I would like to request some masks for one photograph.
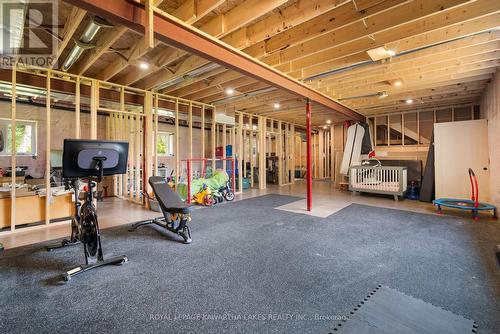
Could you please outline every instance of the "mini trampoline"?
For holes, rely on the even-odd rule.
[[[472,213],[473,219],[479,219],[478,214],[479,211],[492,211],[493,218],[497,218],[497,211],[496,207],[490,204],[486,203],[482,203],[478,201],[478,186],[477,179],[473,170],[469,168],[469,176],[471,184],[471,191],[472,193],[471,200],[463,199],[443,198],[434,200],[433,202],[436,206],[438,215],[443,213],[441,207],[446,207],[458,209],[463,210],[470,210]]]

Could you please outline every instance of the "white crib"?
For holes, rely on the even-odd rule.
[[[383,194],[393,195],[395,200],[398,200],[398,196],[403,196],[407,189],[407,167],[368,166],[353,166],[349,168],[349,190],[355,192],[365,192]]]

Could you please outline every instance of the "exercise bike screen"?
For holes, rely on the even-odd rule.
[[[115,168],[118,164],[119,160],[119,154],[117,151],[110,149],[85,149],[80,151],[78,155],[78,167],[82,169],[95,169],[97,164],[94,158],[106,158],[103,161],[103,169]]]
[[[101,158],[103,163],[102,175],[106,176],[125,173],[127,168],[128,154],[128,148],[129,146],[127,142],[111,141],[87,140],[65,139],[63,153],[63,177],[68,178],[76,178],[94,176],[99,176],[100,173],[97,168],[97,162],[95,158]]]

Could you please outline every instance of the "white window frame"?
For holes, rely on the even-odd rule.
[[[36,157],[38,152],[37,147],[38,123],[37,121],[29,120],[16,119],[16,126],[26,124],[24,125],[29,125],[33,126],[32,131],[31,140],[31,144],[32,150],[28,153],[20,153],[16,152],[16,156],[31,156]],[[10,134],[11,130],[9,128],[12,122],[12,119],[4,118],[0,118],[0,129],[4,135],[4,150],[0,152],[0,156],[12,156],[12,152],[9,151],[7,146],[8,138]]]
[[[153,144],[157,146],[153,148],[156,153],[158,157],[173,157],[174,155],[173,148],[174,150],[174,135],[176,135],[172,132],[164,131],[158,131],[156,139],[157,139],[157,140],[153,140]],[[160,136],[166,136],[168,137],[167,146],[167,153],[159,153],[158,150],[158,138]],[[155,138],[155,134],[153,131],[153,139]]]

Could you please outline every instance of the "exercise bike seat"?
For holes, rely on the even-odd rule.
[[[167,181],[163,177],[153,176],[149,178],[149,183],[153,190],[153,191],[162,211],[170,213],[188,214],[193,210],[192,206],[186,204],[176,192],[169,186]]]

